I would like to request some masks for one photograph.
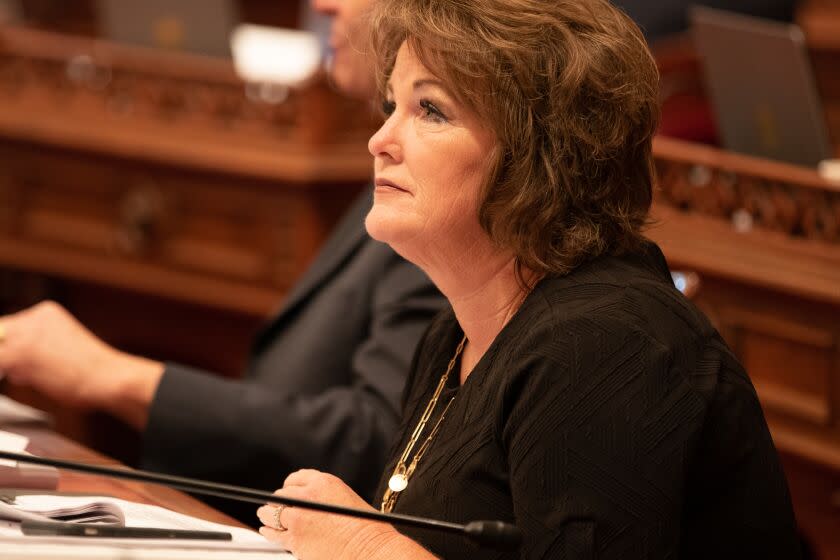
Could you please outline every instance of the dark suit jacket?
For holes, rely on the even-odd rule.
[[[368,191],[350,209],[313,264],[288,297],[282,309],[255,342],[249,366],[243,380],[232,380],[172,363],[166,365],[165,373],[154,397],[144,438],[144,466],[153,470],[273,490],[281,486],[286,475],[299,468],[314,468],[338,475],[363,496],[369,497],[381,472],[400,415],[399,400],[415,347],[433,315],[442,308],[445,302],[424,273],[395,254],[388,246],[370,239],[364,230],[364,218],[372,202]],[[254,506],[247,503],[245,519],[253,517]]]

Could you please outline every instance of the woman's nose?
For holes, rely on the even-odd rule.
[[[397,133],[396,119],[391,115],[372,136],[369,141],[368,146],[369,152],[375,157],[386,157],[392,160],[399,160],[401,157],[401,149]]]

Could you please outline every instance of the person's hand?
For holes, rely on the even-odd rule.
[[[61,402],[81,407],[109,409],[125,417],[126,408],[137,413],[137,401],[151,400],[162,373],[162,364],[120,352],[96,337],[59,304],[47,300],[21,312],[0,318],[0,368],[11,383],[29,386]]]
[[[260,528],[260,533],[270,540],[279,543],[301,560],[373,558],[393,541],[404,539],[391,525],[347,516],[317,512],[300,508],[288,507],[269,504],[259,508],[256,513],[264,526]],[[374,511],[371,507],[339,478],[314,470],[300,470],[289,475],[281,488],[274,493],[286,497],[310,500]],[[277,516],[278,506],[281,512]]]

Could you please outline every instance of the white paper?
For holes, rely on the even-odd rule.
[[[6,431],[0,430],[0,450],[18,453],[24,452],[29,442],[28,438],[24,436]],[[14,467],[17,463],[16,461],[6,460],[0,460],[0,465],[9,466]]]
[[[22,535],[19,524],[0,521],[0,549],[6,552],[5,543],[28,547],[36,543],[42,546],[51,545],[72,545],[87,548],[120,550],[120,554],[109,556],[101,551],[90,558],[200,558],[194,554],[198,550],[208,554],[205,558],[237,558],[239,552],[248,552],[247,558],[252,558],[251,553],[270,553],[270,558],[277,560],[286,560],[295,558],[256,532],[249,529],[214,523],[152,505],[138,503],[110,497],[94,496],[32,495],[16,495],[16,503],[30,511],[43,511],[52,509],[76,507],[94,501],[111,502],[125,513],[126,527],[154,527],[176,529],[221,531],[231,533],[232,541],[212,541],[192,539],[125,539],[70,537],[35,537]],[[216,554],[227,550],[227,556]]]
[[[265,548],[261,549],[248,545],[212,544],[208,541],[196,541],[189,546],[179,546],[188,541],[161,541],[146,539],[141,540],[67,537],[9,537],[0,535],[0,548],[3,560],[256,560],[297,560],[290,553],[275,549]]]
[[[20,504],[20,500],[13,498],[10,503],[6,501],[7,497],[0,497],[0,519],[19,522],[24,520],[39,521],[61,521],[81,523],[98,523],[124,525],[125,521],[123,511],[111,500],[96,501],[89,500],[75,506],[67,507],[66,503],[54,508],[36,507],[33,511]]]
[[[0,425],[5,424],[24,423],[35,422],[44,423],[49,421],[50,417],[46,412],[39,410],[14,400],[5,395],[0,395]]]
[[[234,542],[246,543],[251,542],[266,543],[266,539],[261,535],[249,529],[229,526],[211,522],[176,512],[157,506],[133,502],[116,498],[100,496],[72,496],[23,494],[16,496],[15,503],[20,507],[32,512],[38,512],[63,508],[72,508],[79,507],[92,502],[109,502],[115,504],[124,514],[126,527],[154,527],[174,529],[222,531],[231,533]]]

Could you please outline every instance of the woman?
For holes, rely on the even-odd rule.
[[[641,236],[652,197],[651,138],[656,127],[657,73],[639,29],[604,0],[382,0],[373,13],[374,48],[379,58],[386,121],[368,144],[375,159],[376,193],[366,224],[370,233],[422,268],[446,296],[452,308],[438,316],[419,347],[405,396],[404,421],[374,504],[383,510],[461,522],[497,518],[517,524],[524,534],[521,558],[645,558],[796,557],[795,525],[786,486],[758,401],[746,375],[709,323],[672,287],[662,254]],[[502,558],[505,554],[471,548],[457,537],[411,530],[400,533],[389,525],[266,505],[259,510],[263,534],[284,544],[300,558]],[[313,470],[291,474],[278,494],[366,507],[341,481]]]

